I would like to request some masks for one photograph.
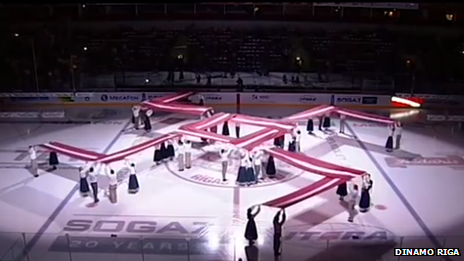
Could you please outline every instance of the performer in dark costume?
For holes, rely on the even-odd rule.
[[[52,152],[49,153],[49,165],[54,169],[52,170],[56,170],[57,169],[57,165],[59,165],[59,161],[58,158],[57,153],[52,151]]]
[[[163,159],[162,158],[160,146],[161,147],[160,145],[155,145],[154,157],[153,159],[156,164],[156,165],[160,165]]]
[[[293,152],[297,151],[296,150],[296,141],[294,137],[290,143],[289,143],[288,147],[288,151]]]
[[[230,134],[229,130],[228,121],[226,121],[223,123],[222,130],[222,135],[227,136],[231,135]]]
[[[389,128],[389,132],[385,147],[387,152],[392,152],[393,150],[393,137],[395,130],[395,129],[394,125],[390,125]]]
[[[129,167],[130,175],[129,174],[128,192],[132,194],[134,194],[138,192],[139,190],[139,184],[138,179],[136,174],[136,170],[135,163],[131,162],[133,163],[130,163],[128,167]]]
[[[255,220],[254,220],[261,210],[259,205],[249,208],[247,211],[247,219],[248,219],[245,230],[245,239],[247,239],[248,240],[250,245],[253,245],[258,238],[257,228]],[[256,212],[254,214],[253,212],[256,208]]]
[[[175,155],[175,151],[174,147],[173,142],[172,140],[168,140],[167,145],[168,143],[166,150],[167,157],[171,162],[174,159]]]
[[[80,167],[79,170],[80,177],[79,186],[79,190],[80,194],[82,197],[86,197],[89,195],[90,191],[90,188],[87,179],[88,172],[93,172],[93,168],[92,166],[89,170],[82,168],[84,167]]]
[[[94,203],[98,203],[99,202],[98,195],[98,175],[96,171],[89,171],[88,176],[89,182],[91,187],[94,200]],[[98,171],[100,171],[99,169]],[[101,166],[100,167],[101,169]]]
[[[240,161],[240,165],[238,170],[237,179],[236,181],[238,185],[243,186],[247,184],[247,174],[248,158],[246,154],[247,153],[242,153]]]
[[[318,128],[321,132],[322,130],[323,123],[324,117],[323,116],[319,116],[318,119]]]
[[[257,181],[254,169],[253,160],[250,156],[251,155],[247,155],[248,157],[247,165],[246,170],[246,178],[247,182],[246,182],[248,186],[252,185],[257,183]]]
[[[240,123],[238,122],[235,123],[235,128],[236,138],[240,138]]]
[[[283,135],[279,137],[279,140],[280,148],[284,148],[285,142],[285,135]]]
[[[167,149],[167,148],[164,142],[162,142],[161,145],[160,149],[162,161],[167,161],[169,157],[169,155]]]
[[[346,196],[348,195],[347,184],[345,181],[344,183],[343,183],[339,185],[338,186],[336,192],[337,195],[339,195],[339,200],[343,201]]]
[[[205,99],[203,95],[199,95],[199,104],[200,106],[204,106],[205,102]]]
[[[330,128],[331,127],[331,123],[330,116],[329,114],[326,114],[323,120],[323,128],[326,130]]]
[[[364,213],[368,211],[370,207],[371,202],[370,193],[371,188],[372,190],[373,182],[370,177],[370,174],[365,174],[363,177],[363,182],[361,192],[360,200],[359,204],[360,212]]]
[[[274,231],[274,238],[273,242],[274,256],[280,256],[281,254],[281,245],[282,231],[282,227],[286,220],[286,214],[284,209],[280,209],[276,214],[273,221]]]
[[[276,137],[274,140],[274,144],[273,142],[274,146],[279,147],[280,147],[280,137]]]
[[[153,111],[151,110],[146,110],[145,112],[145,116],[143,117],[144,123],[144,129],[146,132],[150,132],[152,129],[151,121],[150,118],[153,113]]]
[[[314,128],[314,123],[312,118],[310,118],[309,120],[308,118],[307,126],[306,131],[307,129],[308,134],[313,134]]]
[[[266,175],[267,173],[268,177],[273,178],[275,177],[276,171],[273,155],[269,155],[266,168]]]

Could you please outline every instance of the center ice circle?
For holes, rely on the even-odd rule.
[[[230,161],[226,177],[227,181],[223,183],[222,176],[222,166],[220,161],[211,161],[200,157],[192,161],[192,169],[186,169],[183,171],[179,171],[177,167],[177,163],[175,160],[168,163],[167,167],[172,174],[186,181],[206,186],[217,187],[232,188],[236,187],[247,188],[262,187],[275,185],[283,183],[293,179],[301,175],[304,171],[290,166],[285,163],[277,161],[275,163],[277,172],[274,178],[269,178],[266,174],[262,180],[262,170],[258,179],[258,183],[250,186],[239,186],[235,183],[238,172],[238,161]]]

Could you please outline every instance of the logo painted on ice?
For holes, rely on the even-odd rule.
[[[234,243],[231,227],[221,227],[209,222],[201,221],[186,222],[168,221],[162,222],[151,220],[100,220],[74,219],[67,222],[64,228],[65,233],[92,233],[91,237],[81,236],[60,236],[55,239],[49,250],[55,252],[66,252],[70,251],[85,253],[140,253],[158,255],[218,254],[229,245]],[[325,223],[320,225],[315,229],[306,225],[286,226],[283,238],[287,243],[305,246],[313,245],[320,241],[323,245],[329,241],[337,243],[350,242],[370,243],[389,242],[393,241],[395,237],[390,231],[380,228],[367,225],[360,226],[337,223]],[[108,233],[116,234],[121,233],[132,235],[128,236],[122,235],[114,238],[108,237]],[[212,239],[218,244],[217,248],[210,248],[208,242]],[[267,238],[272,238],[273,229],[267,229]],[[145,236],[142,240],[134,236]],[[185,237],[191,237],[188,243]],[[98,236],[100,234],[105,236]]]
[[[385,158],[386,163],[389,167],[398,168],[405,168],[411,166],[446,166],[453,167],[464,166],[464,159],[460,157],[456,156],[450,156],[446,157],[421,157],[412,159],[398,158]]]

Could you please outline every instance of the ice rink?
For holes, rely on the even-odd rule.
[[[197,120],[193,117],[164,113],[152,118],[153,130],[149,134],[131,129],[129,109],[113,108],[80,110],[79,117],[93,119],[91,124],[0,123],[0,207],[2,211],[0,218],[0,260],[52,261],[141,260],[151,261],[224,260],[274,260],[272,248],[272,220],[277,210],[263,206],[257,218],[259,237],[257,246],[247,247],[244,240],[244,229],[247,208],[292,192],[320,179],[317,175],[302,171],[277,160],[278,179],[266,179],[256,186],[238,187],[235,183],[238,162],[232,162],[227,183],[221,182],[219,157],[212,147],[197,147],[193,153],[193,168],[179,173],[175,161],[156,166],[153,162],[153,149],[129,157],[137,163],[140,192],[134,195],[127,192],[128,172],[122,162],[110,165],[116,170],[120,181],[117,204],[111,204],[105,195],[108,185],[106,177],[99,178],[101,203],[94,205],[91,198],[82,198],[78,192],[79,167],[85,163],[60,156],[61,165],[52,172],[46,164],[48,153],[39,154],[42,165],[39,178],[34,178],[27,168],[29,161],[27,150],[29,145],[55,141],[106,154],[123,149],[176,130],[178,126]],[[419,122],[406,124],[403,134],[402,149],[391,153],[386,153],[384,147],[388,131],[385,126],[353,120],[348,121],[347,134],[338,134],[338,119],[333,119],[333,132],[316,131],[314,135],[305,134],[306,122],[301,122],[303,153],[333,163],[366,171],[371,174],[374,182],[372,193],[373,206],[369,212],[357,214],[353,223],[348,223],[346,206],[339,201],[334,189],[287,208],[288,219],[285,225],[281,260],[289,261],[344,260],[370,261],[379,260],[464,260],[460,257],[395,257],[393,247],[449,248],[456,247],[464,249],[464,209],[462,205],[464,177],[464,135],[453,126],[428,125]],[[270,108],[243,108],[241,113],[274,118],[290,115],[302,109],[279,108],[276,113]],[[258,127],[242,126],[242,136],[255,131]],[[234,108],[217,108],[217,111],[234,111]],[[231,137],[236,136],[231,125]]]

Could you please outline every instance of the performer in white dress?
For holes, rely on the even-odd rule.
[[[299,153],[300,151],[301,153],[301,131],[297,129],[296,131],[295,138],[295,152]]]
[[[30,170],[34,177],[38,177],[38,169],[37,154],[36,150],[34,146],[29,146],[28,153],[29,153],[30,161]]]
[[[255,151],[252,157],[254,166],[254,170],[256,178],[256,180],[260,179],[264,179],[264,175],[265,175],[264,171],[262,171],[262,163],[263,151],[259,149]]]
[[[227,174],[228,165],[229,159],[230,151],[225,148],[224,148],[220,150],[220,156],[222,164],[222,178],[223,182],[226,182],[227,180],[226,176]]]
[[[134,105],[132,108],[132,121],[134,128],[134,129],[138,130],[140,125],[140,113],[141,107],[138,105]]]
[[[192,166],[192,144],[190,140],[186,140],[184,145],[185,157],[185,167],[186,169],[190,169]]]
[[[98,193],[98,188],[99,190],[98,183],[98,176],[97,171],[89,171],[88,176],[88,180],[90,184],[92,191],[94,202],[94,203],[98,203],[99,202]],[[100,164],[98,171],[99,172],[102,167]]]
[[[401,140],[402,136],[403,126],[401,122],[397,122],[395,128],[394,132],[395,136],[395,149],[397,150],[401,148]]]
[[[178,171],[184,171],[185,164],[184,160],[185,156],[185,151],[183,142],[180,139],[176,145],[176,151],[178,163]]]
[[[347,203],[348,201],[348,214],[349,212],[348,222],[353,222],[356,212],[355,208],[359,195],[358,185],[355,184],[349,193]]]
[[[110,166],[105,166],[106,174],[109,180],[108,194],[109,200],[112,204],[118,203],[117,202],[117,185],[118,187],[117,175],[114,170],[109,167]]]

